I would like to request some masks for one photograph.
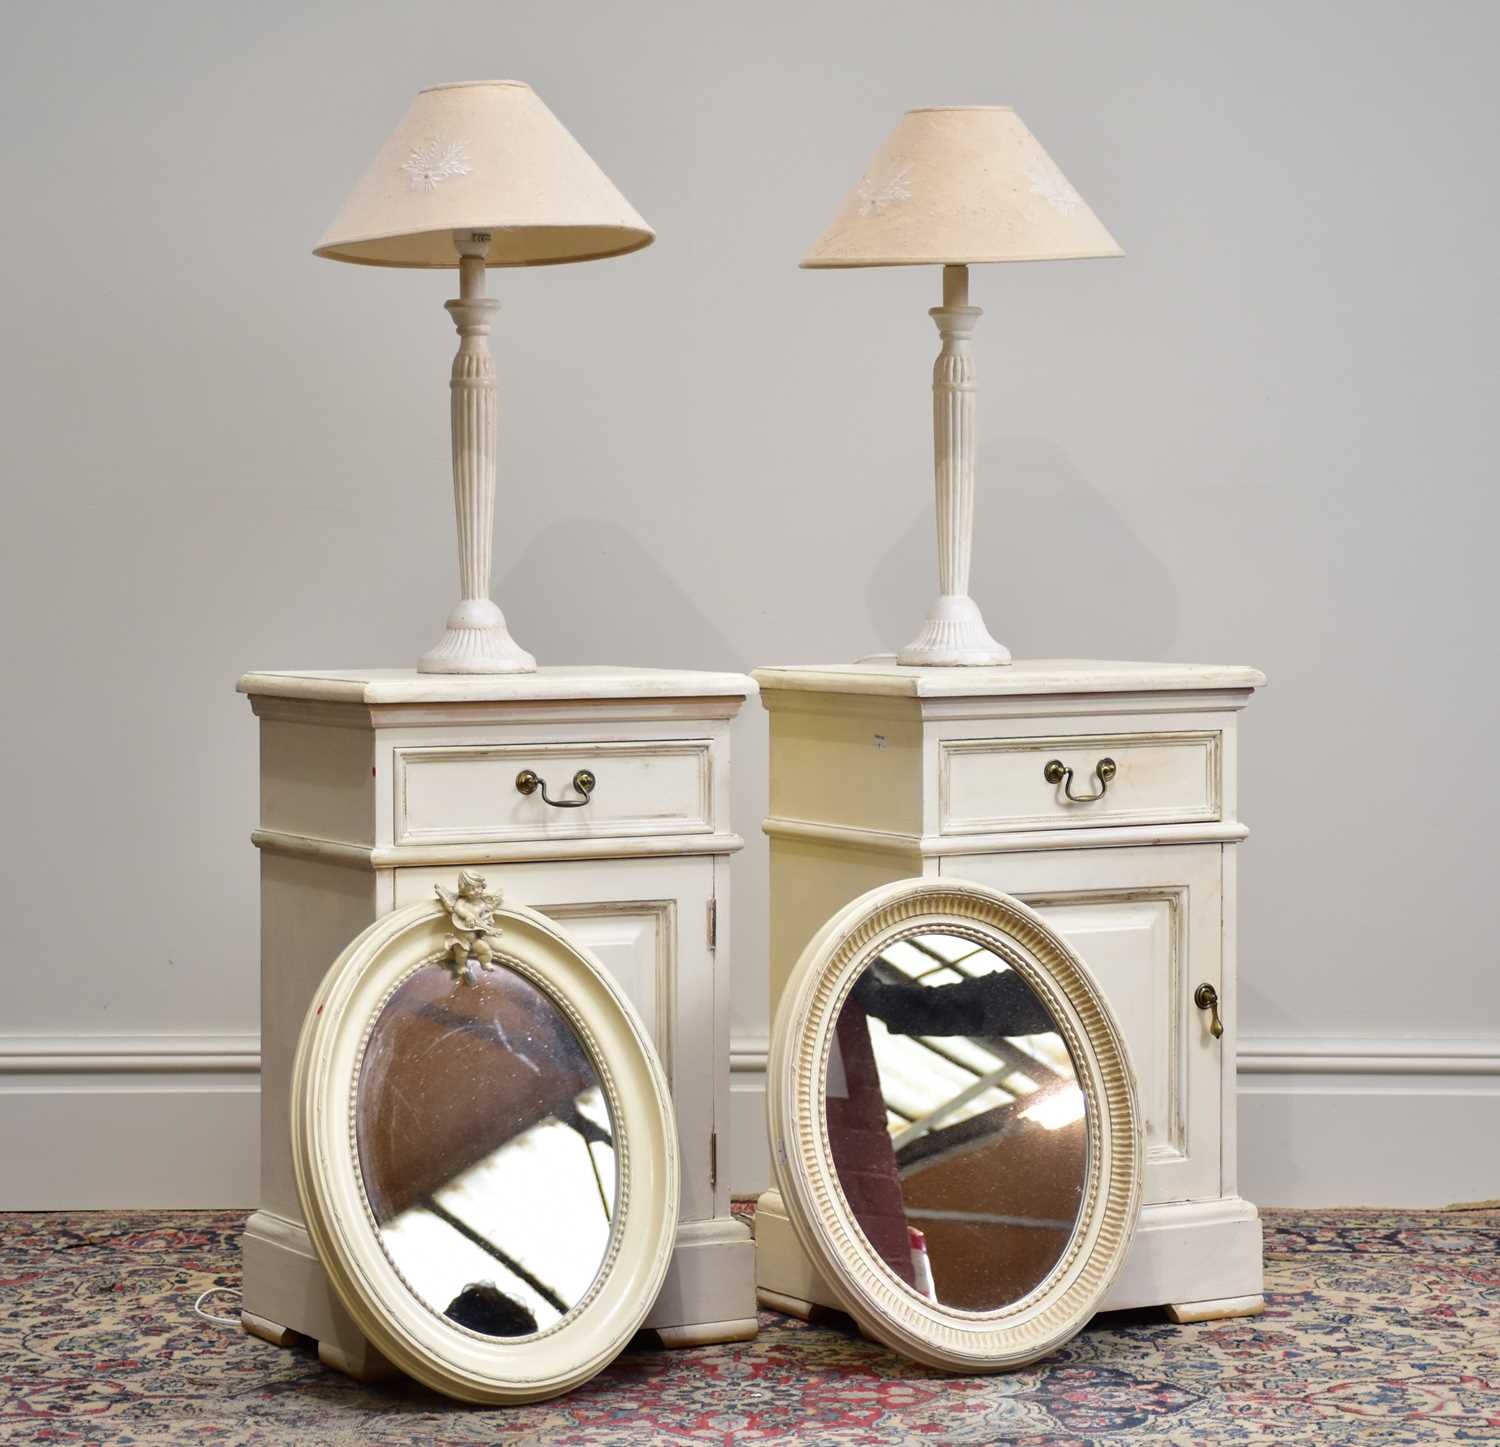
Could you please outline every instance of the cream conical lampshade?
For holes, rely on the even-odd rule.
[[[493,233],[485,263],[490,266],[538,265],[589,260],[627,253],[652,243],[654,232],[525,82],[502,80],[444,84],[421,91],[314,250],[320,256],[366,264],[417,267],[457,267],[454,231]]]
[[[906,113],[834,220],[800,265],[807,268],[976,263],[1120,256],[1121,249],[1011,108],[995,106],[921,108]]]

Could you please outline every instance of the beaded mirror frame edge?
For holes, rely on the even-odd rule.
[[[337,1296],[362,1332],[401,1372],[450,1397],[480,1405],[546,1400],[583,1384],[617,1356],[651,1310],[666,1276],[676,1239],[681,1172],[669,1083],[643,1024],[602,964],[547,917],[520,906],[496,907],[494,965],[517,970],[560,1010],[586,1050],[609,1106],[617,1145],[618,1213],[604,1261],[587,1296],[546,1333],[514,1340],[484,1337],[438,1315],[408,1287],[381,1242],[367,1202],[353,1133],[354,1107],[365,1043],[390,993],[417,968],[450,957],[455,933],[448,907],[436,900],[395,911],[372,923],[338,956],[310,1004],[299,1039],[292,1084],[292,1145],[298,1191],[312,1241]]]

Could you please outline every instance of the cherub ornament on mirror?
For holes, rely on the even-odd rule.
[[[493,942],[502,932],[493,917],[502,904],[502,895],[486,893],[487,879],[466,869],[459,875],[457,892],[448,891],[438,884],[433,889],[449,915],[451,932],[445,940],[449,968],[457,984],[477,985],[480,970],[496,969]]]

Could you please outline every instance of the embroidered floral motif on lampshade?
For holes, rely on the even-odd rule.
[[[1120,256],[1121,249],[1011,107],[944,107],[907,111],[801,266],[815,268],[923,264],[953,264]]]
[[[455,267],[459,260],[452,236],[455,230],[493,232],[488,265],[535,265],[589,260],[627,253],[650,244],[655,234],[528,84],[505,80],[444,84],[421,91],[314,250],[319,256],[368,264],[415,267]]]

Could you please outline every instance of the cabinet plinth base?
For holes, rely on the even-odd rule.
[[[672,1347],[751,1339],[756,1333],[755,1300],[755,1245],[749,1226],[729,1215],[680,1223],[672,1263],[658,1298],[642,1325],[657,1332],[664,1345]]]
[[[1169,1303],[1164,1306],[1170,1320],[1178,1324],[1186,1324],[1241,1317],[1257,1316],[1265,1312],[1264,1296],[1253,1295],[1183,1303]]]
[[[241,1327],[246,1334],[254,1336],[275,1346],[284,1348],[295,1344],[300,1336],[290,1328],[243,1310],[240,1315]]]
[[[744,1319],[671,1327],[656,1327],[655,1332],[662,1347],[669,1349],[678,1349],[751,1340],[758,1334],[758,1319],[752,1316]]]
[[[318,1343],[319,1359],[324,1365],[367,1385],[388,1380],[399,1375],[398,1370],[363,1338],[354,1347],[348,1348],[336,1341],[324,1340]]]
[[[1255,1206],[1235,1196],[1214,1201],[1165,1203],[1145,1206],[1123,1268],[1102,1304],[1101,1311],[1164,1306],[1172,1320],[1181,1323],[1260,1314],[1264,1310],[1261,1224]],[[833,1289],[809,1259],[797,1239],[777,1189],[760,1196],[755,1217],[756,1289],[762,1305],[809,1321],[818,1308],[844,1309]]]
[[[768,1288],[762,1287],[757,1289],[757,1300],[761,1307],[808,1322],[812,1322],[816,1314],[827,1309],[813,1302],[783,1294]]]
[[[334,1294],[303,1224],[260,1210],[249,1218],[243,1239],[244,1303],[241,1320],[245,1331],[277,1346],[289,1346],[300,1337],[315,1340],[324,1364],[365,1383],[381,1380],[397,1372],[369,1343]],[[656,1332],[664,1347],[683,1347],[752,1339],[755,1335],[755,1245],[748,1227],[732,1216],[682,1223],[664,1287],[642,1327]]]

